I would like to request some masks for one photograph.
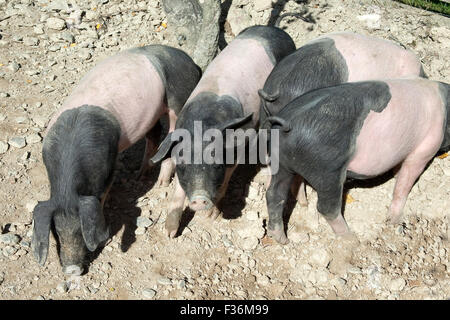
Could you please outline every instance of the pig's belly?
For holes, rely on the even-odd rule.
[[[347,170],[366,176],[376,176],[388,171],[404,160],[420,143],[423,137],[423,131],[418,125],[411,131],[412,125],[418,123],[415,113],[411,113],[404,115],[403,121],[396,120],[396,113],[391,110],[385,110],[389,108],[389,106],[381,113],[370,112],[366,119],[356,140],[355,151],[353,156],[349,163]]]

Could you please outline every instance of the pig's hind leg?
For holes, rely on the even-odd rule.
[[[402,163],[400,168],[397,174],[396,181],[393,194],[393,199],[390,206],[388,214],[388,222],[392,224],[400,223],[403,211],[408,195],[414,184],[423,171],[426,165],[431,158],[429,159],[407,159]]]

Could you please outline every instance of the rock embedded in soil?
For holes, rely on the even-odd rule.
[[[9,245],[13,245],[19,243],[20,239],[20,237],[14,234],[8,233],[6,234],[1,234],[0,237],[0,243],[6,244]]]
[[[144,298],[151,299],[155,296],[157,292],[155,290],[151,289],[144,289],[142,293],[142,296],[143,294]]]
[[[19,149],[25,147],[26,145],[26,143],[25,138],[21,137],[13,137],[9,139],[8,143],[12,146]]]
[[[36,134],[32,134],[26,137],[26,143],[29,144],[34,144],[39,142],[43,139],[42,138],[39,134],[35,133]]]
[[[50,18],[48,18],[46,22],[48,28],[56,30],[62,30],[65,28],[66,24],[67,23],[63,20],[58,18],[52,17]]]
[[[149,226],[153,225],[153,221],[147,217],[144,217],[140,216],[139,218],[138,216],[136,223],[137,227],[144,228],[151,227]]]
[[[1,141],[0,142],[0,154],[3,154],[7,152],[9,148],[9,144],[5,142]]]

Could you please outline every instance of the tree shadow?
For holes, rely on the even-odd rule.
[[[286,5],[289,0],[277,0],[274,5],[273,3],[272,9],[269,20],[267,24],[269,26],[277,26],[277,20],[281,17],[281,13],[284,9]],[[301,15],[303,20],[310,23],[316,23],[316,21],[313,17],[311,12],[308,12],[308,9],[306,5],[311,1],[309,0],[296,0],[295,2],[299,4],[303,4],[305,5],[303,9],[299,12],[294,12]]]
[[[232,3],[232,0],[225,0],[221,5],[221,14],[219,20],[219,35],[218,46],[220,50],[223,50],[227,45],[228,44],[225,38],[227,20],[228,13]]]

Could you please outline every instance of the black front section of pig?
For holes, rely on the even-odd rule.
[[[287,196],[293,177],[298,174],[305,178],[318,193],[318,210],[329,222],[341,214],[343,184],[346,178],[347,166],[355,151],[356,141],[365,119],[371,110],[377,112],[382,112],[392,97],[387,83],[371,81],[371,82],[348,83],[339,86],[316,90],[305,94],[295,99],[279,112],[276,116],[268,117],[262,128],[281,129],[279,137],[279,171],[272,178],[266,197],[269,214],[268,233],[280,243],[288,243],[283,227],[282,215]],[[272,158],[277,155],[272,154]]]
[[[259,92],[262,99],[259,122],[261,126],[264,122],[266,117],[277,114],[283,107],[295,98],[314,89],[332,86],[348,81],[348,69],[344,58],[335,46],[334,40],[328,38],[324,38],[312,42],[300,48],[280,61],[274,68],[265,83],[263,89]]]
[[[120,125],[111,113],[99,107],[88,105],[77,108],[65,111],[61,115],[50,129],[43,142],[43,159],[47,170],[51,188],[51,196],[48,201],[40,202],[34,210],[33,215],[34,227],[32,241],[32,249],[36,258],[41,265],[45,263],[48,250],[50,229],[53,222],[60,245],[60,257],[64,273],[80,275],[83,271],[83,261],[87,250],[93,251],[110,236],[102,211],[102,200],[105,191],[112,182],[114,169],[118,151],[118,143],[120,136]]]

